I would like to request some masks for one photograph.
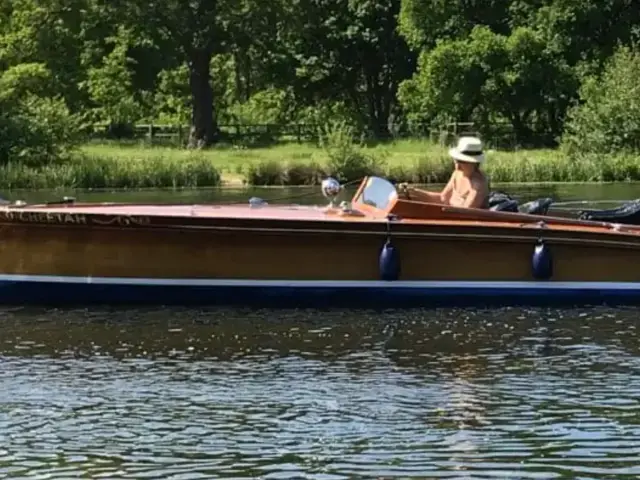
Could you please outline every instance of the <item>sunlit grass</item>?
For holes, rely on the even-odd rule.
[[[331,171],[329,158],[324,150],[313,144],[290,143],[261,148],[246,148],[227,146],[197,151],[161,146],[150,146],[142,144],[92,143],[81,147],[70,160],[39,168],[28,168],[16,163],[0,167],[0,188],[134,188],[209,187],[223,184],[286,185],[302,185],[317,184],[326,174],[339,175],[343,172]],[[640,181],[640,159],[632,155],[601,157],[586,156],[579,159],[571,159],[555,149],[511,151],[488,151],[484,168],[494,183]],[[445,148],[427,141],[415,140],[403,140],[361,148],[359,152],[371,160],[366,171],[355,169],[358,176],[373,173],[387,176],[393,180],[417,183],[442,183],[449,177],[453,166]],[[348,160],[339,168],[349,168]]]

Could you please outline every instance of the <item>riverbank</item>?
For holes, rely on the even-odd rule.
[[[71,159],[39,168],[28,168],[18,164],[12,164],[0,167],[0,189],[87,188],[161,188],[229,186],[310,185],[316,184],[328,173],[344,181],[354,180],[371,173],[386,176],[394,180],[415,183],[443,183],[449,176],[453,166],[446,149],[425,141],[408,140],[370,147],[333,151],[331,158],[325,150],[313,145],[288,144],[265,148],[248,149],[229,147],[221,147],[203,151],[189,151],[176,148],[113,144],[88,144],[81,147]],[[640,181],[640,159],[634,156],[586,157],[579,160],[571,159],[554,150],[523,150],[514,152],[488,151],[485,168],[494,183]]]

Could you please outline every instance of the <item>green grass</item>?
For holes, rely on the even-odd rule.
[[[303,185],[316,184],[326,175],[331,174],[343,180],[356,180],[369,173],[384,175],[394,180],[416,183],[441,183],[447,180],[453,166],[445,148],[425,141],[405,140],[371,147],[333,147],[331,159],[325,150],[313,145],[293,143],[264,148],[217,147],[209,150],[191,151],[168,147],[152,147],[139,144],[88,144],[81,147],[70,160],[35,169],[16,164],[10,164],[0,168],[0,188],[138,188],[195,187],[250,184],[257,185]],[[596,182],[640,180],[640,157],[632,155],[601,157],[585,156],[579,159],[572,159],[555,150],[526,150],[510,152],[488,150],[485,170],[495,183],[536,182]]]
[[[0,167],[0,187],[6,189],[49,189],[53,188],[122,189],[195,187],[217,186],[221,184],[221,176],[219,171],[209,159],[203,155],[174,152],[171,156],[166,153],[147,151],[129,151],[129,156],[116,148],[102,148],[104,154],[92,153],[91,148],[87,151],[83,148],[69,159],[38,168],[30,168],[18,163],[13,163]]]

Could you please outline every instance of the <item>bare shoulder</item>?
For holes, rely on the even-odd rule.
[[[481,174],[475,175],[471,178],[471,183],[474,188],[478,190],[487,190],[489,187],[489,182],[487,178],[484,174],[480,173]]]
[[[453,171],[445,187],[445,191],[446,190],[454,188],[457,183],[457,180],[459,176],[459,172],[457,171]]]

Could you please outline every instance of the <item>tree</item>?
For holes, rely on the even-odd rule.
[[[108,55],[104,56],[100,65],[88,69],[87,80],[84,84],[90,98],[96,105],[95,111],[97,120],[108,122],[111,126],[120,125],[127,125],[133,123],[141,117],[140,113],[142,107],[133,96],[133,89],[132,70],[130,66],[132,59],[128,57],[129,41],[129,32],[121,27],[116,35],[107,39],[112,46],[112,50]]]
[[[298,13],[297,25],[289,31],[293,54],[299,63],[295,85],[298,98],[306,103],[327,99],[345,102],[359,117],[363,125],[377,138],[386,138],[389,134],[389,118],[397,103],[396,92],[399,83],[414,71],[415,57],[397,31],[396,18],[400,8],[400,0],[293,0]]]
[[[52,75],[45,65],[36,63],[24,63],[6,70],[0,74],[0,163],[5,164],[17,160],[26,165],[37,166],[55,162],[75,145],[78,139],[78,123],[76,118],[70,113],[62,97],[40,97],[39,92],[46,91],[46,85],[51,83]]]
[[[481,129],[488,130],[492,124],[502,121],[510,122],[518,144],[529,145],[535,137],[546,137],[546,141],[550,142],[561,133],[562,119],[577,85],[574,73],[562,60],[546,49],[546,44],[541,35],[526,27],[518,27],[508,36],[494,33],[487,27],[476,27],[467,38],[442,41],[432,50],[421,55],[418,70],[414,77],[402,84],[399,90],[399,99],[410,116],[419,121],[445,122],[449,118],[476,122]]]
[[[637,80],[640,76],[640,51],[636,48],[622,47],[607,61],[603,74],[590,77],[585,81],[580,90],[580,103],[570,110],[563,140],[563,147],[571,154],[580,154],[585,153],[604,154],[622,151],[640,152],[640,85]]]
[[[413,49],[429,51],[437,45],[438,41],[446,40],[463,39],[468,36],[475,26],[486,26],[494,33],[508,34],[511,28],[511,9],[521,1],[517,0],[462,0],[455,2],[449,2],[441,0],[402,0],[398,20],[398,30]]]
[[[135,0],[125,1],[105,2],[105,8],[110,8],[114,20],[146,35],[153,40],[156,45],[167,50],[167,54],[174,55],[187,66],[192,108],[189,147],[207,146],[217,142],[219,134],[214,109],[210,64],[214,54],[225,49],[226,28],[221,18],[222,0],[153,0],[149,1]]]

